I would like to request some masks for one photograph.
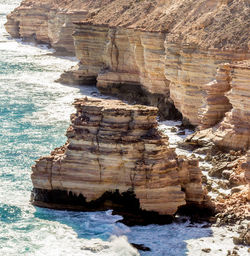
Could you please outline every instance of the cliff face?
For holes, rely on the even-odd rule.
[[[218,79],[214,83],[215,86],[220,85],[219,89],[225,88],[226,93],[225,94],[231,107],[229,111],[225,115],[221,122],[212,128],[206,129],[198,132],[193,136],[192,140],[196,141],[202,138],[206,138],[211,140],[217,145],[222,147],[246,150],[250,148],[250,118],[249,120],[250,112],[250,95],[249,86],[250,68],[249,61],[245,61],[235,64],[229,64],[223,65],[219,71]],[[225,78],[224,79],[224,83],[221,83],[221,77]]]
[[[183,123],[195,125],[199,131],[191,139],[196,141],[208,140],[221,147],[248,150],[250,145],[249,30],[250,21],[248,1],[244,0],[107,0],[46,0],[42,1],[24,0],[21,5],[8,16],[6,29],[12,36],[49,44],[62,54],[75,54],[79,60],[78,65],[63,74],[60,81],[72,84],[95,84],[101,92],[114,95],[132,102],[155,106],[159,109],[159,116],[165,118],[183,118]],[[41,157],[32,168],[33,196],[34,204],[47,207],[86,210],[100,210],[113,209],[142,215],[146,212],[156,214],[154,219],[149,218],[151,222],[158,222],[161,215],[173,215],[184,205],[201,205],[206,201],[201,184],[201,174],[197,160],[178,156],[168,146],[168,139],[157,130],[157,108],[134,105],[130,106],[118,101],[108,101],[89,99],[83,99],[75,101],[76,113],[71,118],[72,124],[67,132],[68,141],[65,145],[53,151],[50,156]],[[249,155],[242,167],[249,183]],[[237,194],[230,202],[237,207]]]
[[[97,82],[97,86],[103,93],[114,94],[126,99],[156,106],[160,109],[160,115],[166,118],[173,118],[179,111],[187,122],[202,129],[214,126],[219,123],[232,108],[230,100],[227,93],[230,89],[230,69],[222,63],[232,63],[242,60],[249,59],[246,30],[250,20],[246,15],[247,6],[245,2],[228,1],[203,1],[190,7],[191,1],[182,5],[180,1],[174,4],[170,1],[168,6],[163,3],[147,1],[139,8],[136,3],[130,7],[124,7],[123,1],[114,1],[117,5],[117,11],[109,16],[106,15],[112,4],[103,7],[97,14],[83,22],[77,23],[73,37],[75,42],[76,52],[80,62],[78,67],[63,75],[61,81],[75,82],[80,84]],[[158,4],[167,12],[169,16],[156,21],[151,21],[140,18],[131,18],[136,8],[149,15],[160,12]],[[191,20],[183,24],[177,9],[182,14],[186,7],[191,9],[194,16]],[[230,27],[237,34],[225,33],[218,25],[218,20],[224,24],[228,31]],[[190,33],[182,38],[176,35],[181,32],[181,28]],[[241,7],[242,11],[240,16],[236,18],[233,14]],[[169,13],[169,8],[177,14],[176,19]],[[147,11],[145,5],[150,2],[151,11]],[[234,38],[239,32],[242,36],[238,41]],[[197,10],[202,10],[204,15],[203,19]],[[126,17],[132,19],[127,23]],[[118,18],[117,13],[122,14]],[[217,31],[215,36],[213,29]],[[202,34],[203,38],[198,39]],[[156,23],[159,25],[157,30]],[[228,146],[225,142],[224,146]]]
[[[250,96],[249,85],[250,69],[250,65],[249,60],[241,63],[233,65],[227,65],[230,70],[230,90],[227,94],[228,99],[232,105],[232,110],[226,113],[226,116],[213,133],[215,137],[213,139],[214,142],[219,145],[226,146],[230,148],[246,149],[250,148]]]
[[[72,36],[74,26],[73,23],[85,18],[87,14],[95,11],[100,5],[109,2],[107,1],[101,1],[91,0],[93,1],[65,0],[61,1],[57,0],[46,0],[42,1],[24,0],[19,7],[16,8],[13,12],[8,15],[5,27],[8,33],[15,38],[21,38],[28,41],[34,41],[40,43],[46,43],[51,45],[59,54],[68,55],[74,55],[75,53],[74,44]]]
[[[25,0],[19,8],[9,15],[6,28],[11,35],[26,38],[35,37],[37,41],[48,42],[55,48],[72,54],[75,48],[76,55],[80,61],[78,65],[68,72],[63,74],[60,81],[68,83],[86,84],[96,84],[103,93],[113,94],[132,102],[136,101],[145,104],[149,104],[158,107],[160,116],[164,118],[178,118],[182,116],[187,123],[197,126],[201,129],[215,127],[225,118],[225,123],[233,122],[235,118],[229,116],[238,115],[240,107],[234,108],[237,86],[231,90],[230,83],[232,69],[225,64],[249,59],[249,6],[246,0],[197,0],[179,0],[175,1],[149,0],[140,1],[114,0],[99,1],[95,0],[75,1],[65,0],[61,1],[47,0],[41,3],[30,0]],[[234,147],[242,141],[228,143],[224,140],[214,140],[217,144],[228,147]],[[249,123],[247,115],[242,113],[249,110],[241,110],[240,117],[245,130]],[[249,88],[245,87],[244,100],[249,101]],[[224,136],[221,131],[226,127],[222,125],[218,132],[219,136]],[[244,136],[248,142],[250,136],[244,131]],[[249,147],[247,141],[242,147]],[[229,91],[233,92],[234,96],[230,95]]]
[[[133,102],[137,101],[141,103],[157,106],[160,110],[160,115],[164,117],[176,117],[180,115],[173,105],[169,92],[169,82],[165,77],[164,73],[165,65],[164,61],[165,51],[164,44],[165,34],[161,33],[137,31],[131,29],[119,28],[112,28],[102,25],[96,26],[78,23],[76,27],[73,35],[75,43],[76,55],[80,61],[78,67],[70,71],[62,76],[61,80],[81,84],[85,84],[96,83],[99,90],[103,93],[115,95],[129,100]]]
[[[198,166],[198,160],[177,156],[173,150],[168,147],[168,139],[157,130],[157,108],[138,105],[131,106],[116,100],[101,100],[86,98],[77,100],[73,103],[78,111],[70,117],[72,123],[67,132],[68,141],[64,146],[52,152],[50,156],[39,159],[33,168],[32,179],[34,187],[34,204],[47,206],[52,202],[48,196],[42,196],[54,191],[58,191],[80,195],[84,198],[85,202],[80,204],[90,210],[95,204],[95,209],[117,208],[110,198],[104,200],[101,205],[96,206],[102,199],[106,193],[113,193],[118,190],[120,194],[124,193],[133,192],[135,197],[139,202],[140,210],[152,211],[162,215],[173,215],[181,205],[188,203],[201,204],[205,195],[201,183],[201,171]],[[65,204],[60,207],[65,209]]]
[[[225,94],[229,88],[228,87],[228,81],[217,72],[219,62],[220,63],[226,63],[247,58],[248,57],[247,53],[242,53],[214,50],[202,50],[190,45],[176,45],[165,43],[166,50],[165,73],[166,78],[170,81],[170,95],[173,100],[175,105],[180,111],[184,117],[188,119],[191,124],[199,126],[202,128],[207,127],[211,127],[220,121],[224,115],[231,107]]]

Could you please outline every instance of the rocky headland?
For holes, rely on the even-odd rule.
[[[113,209],[131,218],[134,223],[140,219],[146,223],[155,222],[160,223],[165,222],[179,210],[190,213],[190,209],[206,209],[216,208],[217,214],[213,220],[217,225],[243,223],[242,234],[235,242],[249,244],[249,231],[244,221],[249,219],[250,168],[249,161],[250,139],[250,72],[249,31],[250,21],[248,1],[244,0],[109,0],[102,1],[92,0],[62,0],[48,0],[44,1],[24,0],[21,5],[8,15],[6,30],[14,37],[51,45],[59,54],[77,56],[79,63],[61,75],[60,82],[71,84],[94,84],[103,94],[114,95],[128,102],[98,100],[89,98],[76,100],[75,105],[77,112],[71,116],[71,125],[67,132],[67,143],[62,147],[53,151],[50,156],[40,158],[33,167],[32,178],[34,187],[33,200],[36,205],[58,208],[89,210]],[[178,135],[186,134],[182,127],[192,127],[197,131],[175,146],[195,153],[196,158],[178,155],[170,145],[167,137],[159,131],[156,119],[157,114],[160,120],[169,119],[182,120],[182,126],[174,129],[182,131]],[[214,206],[208,203],[206,189],[211,194]],[[143,217],[136,220],[135,215]]]

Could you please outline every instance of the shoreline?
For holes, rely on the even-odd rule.
[[[237,220],[235,224],[233,221],[234,217],[231,216],[229,219],[228,216],[229,214],[224,216],[222,215],[217,216],[211,220],[212,227],[218,227],[222,226],[228,228],[228,229],[237,230],[239,229],[238,239],[236,238],[235,237],[234,242],[236,243],[235,247],[240,246],[236,244],[238,243],[245,243],[245,241],[242,241],[246,238],[242,238],[241,235],[243,233],[245,234],[246,227],[248,223],[241,220]],[[215,189],[207,176],[208,175],[202,175],[207,177],[207,181],[205,177],[204,180],[209,186],[210,186],[211,190],[215,194],[219,195],[220,197],[219,201],[224,200],[229,200],[230,198],[231,197],[226,198],[225,195],[220,196],[220,189],[228,186],[228,182],[227,182],[224,180],[223,179],[224,185],[222,182],[218,190],[218,192],[215,191]],[[184,135],[182,134],[184,129],[179,129],[179,127],[173,126],[176,130],[177,129],[176,133],[175,132],[171,131],[171,133],[176,135],[178,133],[179,133],[178,137]],[[207,150],[203,150],[204,146],[198,145],[198,152],[201,151],[205,151]],[[206,253],[209,253],[209,248],[203,248],[204,255],[206,255]],[[236,251],[237,254],[237,249],[232,250],[232,253],[227,255],[238,255],[234,253],[233,252],[234,251]],[[214,224],[212,223],[216,221],[216,218],[221,220],[217,223]],[[229,156],[228,153],[222,153],[227,157]],[[178,151],[179,150],[183,150],[183,147],[179,147]],[[219,207],[223,207],[224,202],[220,202],[222,205]],[[52,53],[51,55],[57,57],[61,57],[56,55],[55,55]],[[230,222],[226,222],[231,219],[232,223],[231,225]],[[245,227],[243,228],[238,228],[243,225]],[[142,244],[135,244],[136,246]],[[237,156],[240,158],[241,156],[242,155]],[[145,245],[147,249],[147,244],[145,244]],[[233,189],[233,187],[228,189]],[[62,58],[65,56],[61,56]],[[186,128],[188,127],[184,127],[182,128]],[[184,132],[185,134],[186,136],[186,132]],[[224,171],[223,169],[221,173]],[[51,53],[47,54],[50,55],[50,54]],[[205,146],[206,148],[207,146],[207,145]],[[223,159],[222,163],[224,161]],[[240,223],[243,222],[243,224]],[[233,186],[236,187],[238,186]]]

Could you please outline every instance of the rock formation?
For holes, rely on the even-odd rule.
[[[106,1],[86,0],[87,1],[72,0],[65,0],[61,1],[57,0],[46,0],[40,1],[28,0],[24,0],[19,7],[14,10],[7,18],[7,22],[5,25],[6,31],[15,38],[21,38],[28,41],[34,41],[40,43],[46,43],[52,46],[59,54],[66,55],[74,55],[75,53],[74,44],[72,36],[74,26],[73,23],[82,19],[96,10],[101,5]]]
[[[228,107],[231,103],[231,109],[225,115],[221,122],[212,128],[206,129],[198,132],[192,136],[191,141],[201,141],[205,138],[206,141],[210,140],[216,145],[225,148],[230,148],[246,150],[250,147],[250,96],[249,86],[250,68],[249,61],[244,61],[238,63],[225,65],[219,70],[220,74],[218,77],[224,77],[225,84],[221,83],[221,78],[216,81],[212,87],[217,87],[218,84],[222,90],[226,89],[227,93],[225,94],[228,100]]]
[[[76,55],[80,61],[79,65],[68,73],[63,75],[61,81],[75,82],[79,84],[94,83],[103,93],[114,94],[126,99],[156,106],[160,109],[160,115],[169,118],[177,117],[172,113],[178,113],[177,108],[187,122],[197,126],[202,129],[214,126],[219,123],[232,108],[230,100],[226,94],[230,89],[230,68],[224,64],[249,59],[246,30],[250,20],[246,15],[247,7],[243,1],[238,2],[234,1],[201,1],[196,5],[190,1],[186,4],[181,1],[165,6],[162,1],[152,4],[153,1],[144,1],[140,5],[136,4],[130,8],[122,1],[114,1],[108,5],[104,7],[95,15],[82,22],[78,22],[73,35],[76,49]],[[155,21],[138,17],[134,20],[132,16],[135,6],[139,9],[139,13],[144,12],[156,19],[156,13],[160,14],[159,8],[154,7],[158,4],[167,12],[161,15],[162,19]],[[194,16],[184,24],[181,14],[186,10],[191,9]],[[228,31],[235,28],[235,33],[239,33],[243,36],[236,41],[234,35]],[[219,26],[217,16],[227,29],[227,35]],[[110,9],[117,5],[117,12],[106,15]],[[242,11],[240,16],[233,15],[240,7]],[[183,38],[177,36],[184,31],[188,31]],[[128,19],[132,19],[130,23],[126,23]],[[176,16],[170,13],[170,8]],[[205,16],[201,16],[200,9]],[[214,30],[218,30],[215,37]],[[166,18],[170,23],[166,23]],[[120,12],[121,16],[116,15]]]
[[[249,59],[248,31],[249,25],[249,7],[245,0],[207,0],[189,1],[179,0],[175,1],[149,0],[140,1],[110,0],[103,1],[89,0],[82,1],[76,0],[72,1],[64,0],[59,2],[55,0],[47,0],[41,3],[30,0],[25,0],[19,8],[9,15],[6,28],[12,36],[29,37],[35,36],[36,40],[48,42],[57,49],[64,49],[72,53],[74,40],[76,54],[80,62],[75,68],[63,75],[60,81],[82,84],[96,84],[103,93],[114,94],[133,102],[137,101],[143,104],[149,104],[158,107],[160,116],[164,118],[178,118],[182,115],[185,121],[202,129],[216,126],[227,115],[231,112],[231,100],[227,93],[230,89],[229,81],[231,69],[226,64]],[[225,146],[235,147],[235,143],[229,146],[225,139],[218,143]],[[243,115],[244,123],[250,123]],[[244,97],[249,97],[247,88],[247,92]],[[70,36],[73,32],[74,39]]]
[[[190,124],[197,127],[198,132],[188,139],[193,143],[206,144],[207,148],[236,149],[246,152],[250,146],[249,30],[250,21],[248,1],[242,0],[120,0],[46,0],[42,1],[24,0],[21,5],[8,16],[6,29],[12,36],[35,41],[48,43],[62,54],[76,54],[80,63],[62,75],[59,81],[72,84],[95,84],[102,93],[115,95],[129,102],[155,106],[159,109],[159,116],[163,118],[182,118],[184,124]],[[172,215],[186,203],[190,205],[200,203],[205,200],[200,183],[200,172],[197,160],[179,157],[167,146],[167,140],[156,128],[156,108],[132,106],[119,102],[108,102],[90,99],[76,101],[77,113],[72,116],[72,124],[67,132],[68,142],[62,147],[52,152],[51,156],[41,158],[33,168],[34,203],[38,205],[71,208],[80,206],[87,210],[96,209],[119,208],[120,202],[127,207],[132,200],[134,209],[139,209],[164,215]],[[249,164],[245,163],[246,179],[249,180]],[[237,204],[237,195],[233,195],[232,205]],[[241,198],[246,203],[246,197]]]
[[[184,157],[177,157],[173,149],[168,148],[168,139],[157,130],[157,108],[138,105],[129,105],[117,100],[105,100],[86,98],[76,100],[74,104],[77,110],[76,114],[72,114],[71,119],[72,123],[67,132],[68,141],[64,146],[53,151],[50,156],[40,158],[33,167],[32,180],[34,187],[34,204],[42,206],[47,206],[54,203],[48,196],[53,191],[76,195],[84,197],[84,202],[80,204],[89,210],[111,208],[117,208],[110,198],[106,199],[102,204],[97,206],[98,201],[104,198],[105,193],[113,193],[118,190],[121,195],[128,192],[133,192],[135,197],[139,202],[139,208],[146,211],[155,212],[161,215],[171,215],[175,214],[179,206],[189,203],[198,205],[204,202],[205,196],[201,183],[201,171],[198,166],[198,160]],[[60,206],[57,200],[57,207],[66,208],[65,204]]]

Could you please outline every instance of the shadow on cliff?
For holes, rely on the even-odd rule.
[[[127,236],[130,243],[138,244],[142,244],[149,248],[152,251],[140,251],[141,255],[154,255],[161,256],[165,255],[172,256],[182,256],[187,255],[188,250],[187,243],[188,240],[197,240],[212,236],[212,230],[205,224],[191,224],[189,220],[183,218],[174,223],[166,225],[153,225],[128,227],[118,221],[122,219],[119,215],[111,215],[112,211],[100,212],[78,212],[54,210],[36,207],[34,217],[48,221],[57,222],[63,225],[66,225],[71,228],[76,232],[78,238],[90,239],[94,239],[98,238],[104,240],[108,240],[113,235],[118,236],[118,237],[123,235]]]

